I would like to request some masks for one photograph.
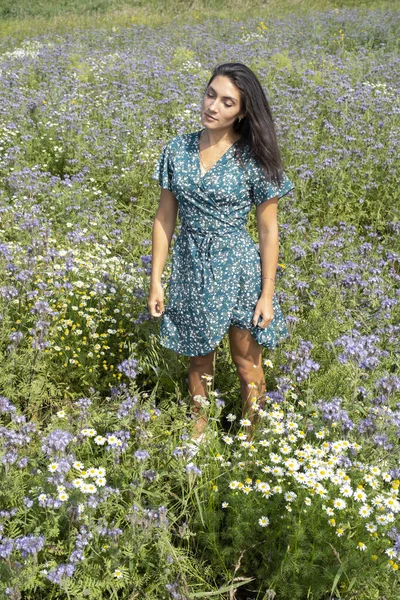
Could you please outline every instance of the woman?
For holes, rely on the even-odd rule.
[[[225,63],[216,67],[206,87],[201,109],[202,130],[173,137],[164,147],[152,177],[158,180],[162,188],[159,206],[154,221],[152,240],[152,271],[148,307],[152,317],[161,317],[160,344],[189,357],[189,390],[194,414],[198,416],[194,426],[194,440],[202,439],[207,419],[198,415],[201,407],[195,396],[207,397],[207,376],[214,377],[214,362],[217,346],[228,330],[232,357],[240,379],[244,413],[252,423],[255,413],[251,402],[256,386],[258,397],[265,395],[265,382],[262,365],[262,347],[274,348],[288,333],[282,312],[273,291],[278,257],[277,200],[295,187],[283,172],[271,111],[264,92],[255,74],[243,63]],[[164,294],[161,278],[175,227],[178,207],[181,229],[173,249],[168,303],[164,311]],[[252,204],[256,205],[259,251],[246,230],[246,220]]]

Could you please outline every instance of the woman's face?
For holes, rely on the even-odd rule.
[[[218,75],[212,81],[207,88],[202,102],[201,115],[202,124],[206,127],[212,129],[222,129],[231,127],[239,116],[243,116],[241,112],[241,102],[239,89],[235,85],[228,77],[224,76]],[[206,115],[209,115],[215,118],[210,118]]]

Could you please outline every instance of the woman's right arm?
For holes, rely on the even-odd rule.
[[[164,291],[161,284],[161,276],[166,262],[173,233],[175,229],[178,210],[178,203],[172,192],[162,187],[161,192],[159,205],[154,220],[152,236],[152,267],[150,291],[148,301],[148,306],[151,316],[157,317],[161,316],[164,311]]]

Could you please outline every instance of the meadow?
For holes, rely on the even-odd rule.
[[[216,1],[204,12],[160,14],[160,4],[147,14],[143,2],[131,13],[122,2],[112,14],[108,2],[87,2],[81,15],[72,0],[60,9],[58,3],[2,3],[0,31],[0,544],[0,598],[15,600],[119,599],[182,600],[201,598],[264,600],[395,600],[399,599],[400,516],[400,242],[399,146],[400,142],[400,12],[393,3],[308,3],[309,11],[295,2],[261,4],[229,18]],[[276,290],[291,335],[274,350],[263,350],[268,395],[252,443],[246,440],[247,421],[241,418],[240,388],[226,336],[218,348],[215,377],[210,379],[203,409],[209,417],[208,443],[196,454],[188,443],[193,426],[188,409],[187,360],[158,344],[159,320],[150,317],[146,306],[151,268],[151,232],[160,192],[152,174],[164,143],[176,135],[201,129],[200,109],[203,90],[215,63],[242,61],[258,74],[272,107],[285,168],[296,189],[279,200],[280,251]],[[249,215],[248,230],[257,242],[255,210]],[[162,275],[167,295],[170,259]]]

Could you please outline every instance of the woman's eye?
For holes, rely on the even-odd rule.
[[[213,97],[213,94],[208,92],[206,95],[209,97]],[[233,106],[233,105],[225,103],[224,103],[226,107],[230,107],[229,108]]]

